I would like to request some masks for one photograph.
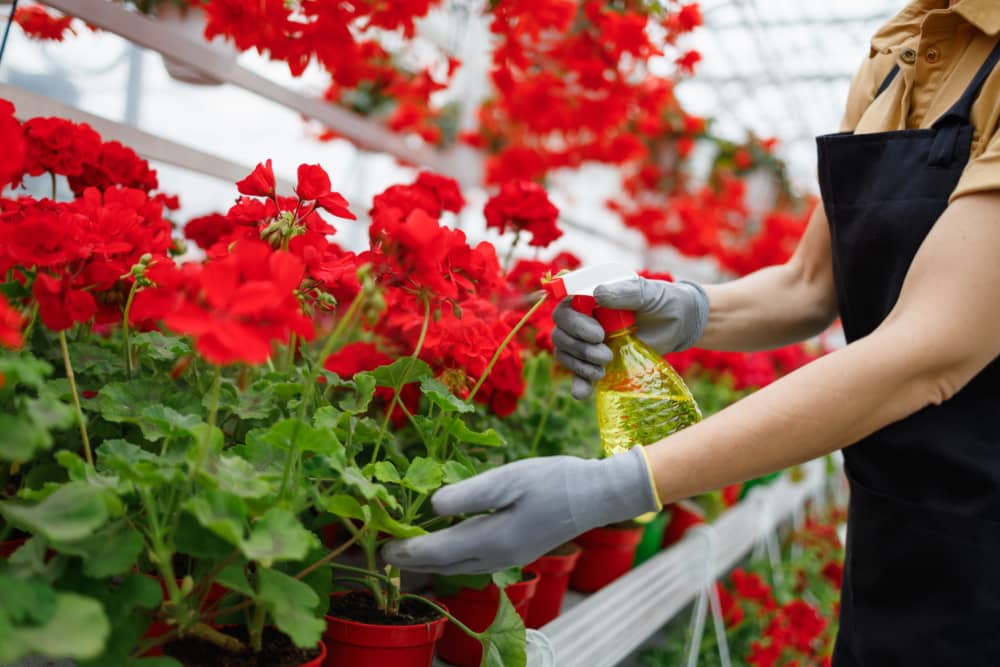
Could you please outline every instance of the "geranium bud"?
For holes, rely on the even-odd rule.
[[[171,379],[175,381],[179,379],[188,369],[191,365],[193,360],[193,355],[184,355],[174,365],[170,372]]]

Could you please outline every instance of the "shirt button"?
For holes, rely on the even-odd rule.
[[[939,61],[940,57],[940,52],[937,48],[931,47],[933,48],[928,49],[925,55],[925,59],[927,63],[933,64]]]
[[[906,64],[912,64],[916,62],[917,53],[914,49],[910,48],[905,48],[900,54],[900,59]]]

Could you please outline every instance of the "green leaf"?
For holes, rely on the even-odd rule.
[[[142,426],[148,420],[144,415],[145,411],[156,405],[163,405],[169,407],[182,414],[200,414],[200,398],[195,392],[167,392],[168,385],[151,377],[121,382],[115,382],[104,385],[98,393],[97,404],[102,417],[108,421],[119,423],[134,423]]]
[[[480,591],[485,590],[492,583],[492,575],[488,574],[470,575],[441,575],[435,574],[433,577],[433,586],[435,594],[441,597],[452,597],[458,594],[464,589],[470,589]]]
[[[253,597],[254,593],[247,579],[245,571],[246,566],[245,562],[233,563],[224,568],[216,577],[215,581],[220,585],[229,590],[245,595],[249,597]]]
[[[369,373],[357,373],[352,380],[347,382],[342,381],[341,385],[349,390],[343,397],[337,400],[337,406],[344,412],[351,414],[360,414],[366,412],[375,394],[376,380],[374,376]]]
[[[445,431],[456,438],[459,442],[477,445],[495,447],[504,445],[504,441],[492,427],[482,432],[471,430],[459,417],[453,417],[445,422]]]
[[[365,474],[374,476],[374,478],[383,483],[399,483],[402,481],[398,471],[393,463],[387,461],[379,461],[371,466],[371,471],[366,465]]]
[[[4,378],[3,391],[12,390],[19,385],[23,385],[39,390],[45,383],[45,378],[51,374],[53,369],[50,364],[29,354],[18,354],[2,350],[0,354],[0,373]]]
[[[101,466],[123,478],[145,486],[156,486],[170,483],[181,479],[183,472],[180,467],[167,459],[155,455],[134,444],[121,439],[105,440],[97,449],[98,461]]]
[[[277,474],[263,474],[258,472],[251,463],[242,457],[224,455],[208,461],[201,471],[201,475],[212,479],[224,490],[246,499],[259,499],[277,493],[277,482],[279,478]]]
[[[255,383],[249,390],[238,393],[238,399],[235,405],[231,406],[232,412],[242,419],[248,420],[261,419],[269,419],[278,409],[276,394],[270,391],[269,385],[262,383]]]
[[[416,526],[401,523],[390,515],[382,506],[377,503],[369,505],[372,517],[371,524],[375,529],[389,534],[398,538],[406,538],[415,537],[427,534],[423,528]]]
[[[249,538],[241,546],[242,553],[249,559],[260,562],[266,567],[270,567],[273,562],[280,560],[301,560],[318,541],[315,535],[304,528],[296,516],[284,509],[272,508],[252,526]]]
[[[96,600],[73,593],[58,593],[53,612],[45,624],[14,627],[5,641],[0,641],[0,663],[8,663],[30,655],[36,655],[77,659],[89,659],[97,657],[103,649],[111,628],[101,605]]]
[[[421,381],[421,390],[424,396],[425,396],[445,412],[455,412],[464,413],[473,412],[476,408],[471,404],[466,402],[453,395],[448,387],[433,378],[426,378]]]
[[[368,522],[371,518],[371,511],[367,506],[363,506],[354,498],[349,495],[338,494],[321,499],[320,503],[324,510],[336,516],[352,519],[356,519]]]
[[[94,578],[104,578],[115,575],[123,574],[132,568],[143,548],[141,535],[124,521],[116,521],[106,526],[99,531],[82,539],[70,541],[53,541],[52,547],[61,552],[78,556],[83,559],[83,573]]]
[[[49,540],[74,540],[83,538],[91,534],[106,523],[110,517],[108,500],[104,492],[83,482],[69,482],[37,504],[28,506],[9,502],[0,502],[0,515],[14,524]]]
[[[259,583],[258,600],[270,614],[279,630],[288,635],[297,646],[308,648],[316,647],[321,638],[326,626],[324,619],[315,615],[320,600],[310,586],[286,574],[270,569],[263,568],[258,570],[258,579]]]
[[[184,508],[192,514],[203,527],[235,546],[241,547],[245,539],[247,519],[247,509],[242,499],[231,493],[218,489],[200,489],[197,494],[187,500],[184,504]]]
[[[223,558],[233,550],[233,545],[218,536],[203,526],[190,514],[182,511],[175,537],[175,544],[178,551],[197,558],[214,559]]]
[[[132,344],[141,354],[155,361],[172,362],[182,355],[191,353],[191,347],[187,340],[174,336],[167,336],[157,331],[137,333],[132,336]]]
[[[442,481],[446,484],[453,484],[470,478],[476,475],[476,471],[469,466],[458,461],[451,460],[446,462],[442,465],[442,469],[444,477]]]
[[[70,428],[75,422],[75,414],[72,406],[63,402],[53,395],[43,391],[38,398],[32,398],[25,401],[26,412],[35,424],[48,430]]]
[[[527,662],[526,645],[526,630],[523,621],[505,593],[501,591],[498,612],[492,624],[479,635],[483,648],[481,667],[526,667]]]
[[[432,372],[429,366],[421,360],[410,357],[405,357],[396,360],[390,364],[382,366],[368,372],[375,380],[377,386],[394,388],[432,377]]]
[[[0,601],[0,616],[6,615],[13,624],[37,624],[44,623],[54,614],[56,605],[56,593],[51,587],[37,580],[27,579],[21,579],[0,573],[0,588],[3,592],[3,597]]]
[[[342,475],[342,481],[346,484],[356,489],[367,500],[379,499],[394,509],[398,507],[398,502],[383,485],[373,482],[354,466],[344,468]]]
[[[178,438],[192,435],[196,426],[202,423],[200,415],[183,414],[167,406],[157,403],[141,408],[138,423],[145,437],[151,441],[157,441],[163,438]]]
[[[512,584],[522,581],[522,571],[520,567],[511,567],[492,574],[491,577],[492,582],[500,588],[503,589]]]
[[[124,366],[123,356],[107,348],[89,343],[75,342],[68,345],[70,356],[75,373],[82,375],[94,375],[104,377],[110,376],[121,372]]]
[[[444,474],[441,465],[436,461],[423,457],[416,457],[411,462],[402,481],[402,485],[423,495],[427,495],[441,486]]]
[[[332,429],[319,429],[300,421],[293,419],[286,419],[276,423],[261,436],[263,440],[275,446],[286,450],[292,446],[300,451],[317,453],[323,455],[335,455],[343,453],[343,447]]]
[[[22,463],[32,460],[38,451],[49,450],[52,446],[53,440],[49,432],[35,423],[27,416],[7,414],[0,414],[0,460]]]

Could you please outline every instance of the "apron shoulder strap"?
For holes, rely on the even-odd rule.
[[[899,64],[895,64],[889,72],[879,87],[875,95],[875,98],[879,97],[882,93],[886,91],[893,81],[900,70]]]
[[[972,107],[982,86],[1000,60],[1000,39],[977,72],[963,94],[949,110],[934,123],[934,128],[939,128],[947,125],[962,124],[970,122]]]

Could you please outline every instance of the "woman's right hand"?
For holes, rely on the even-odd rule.
[[[708,297],[702,288],[694,283],[653,280],[639,277],[598,286],[593,293],[599,306],[636,312],[637,337],[661,354],[689,349],[701,337],[708,319],[709,309]],[[579,399],[587,397],[591,392],[593,383],[603,377],[605,367],[613,358],[609,347],[604,344],[605,334],[600,324],[592,317],[576,311],[571,306],[572,297],[568,297],[557,306],[553,315],[555,326],[552,337],[558,361],[575,375],[572,390],[573,396]]]

